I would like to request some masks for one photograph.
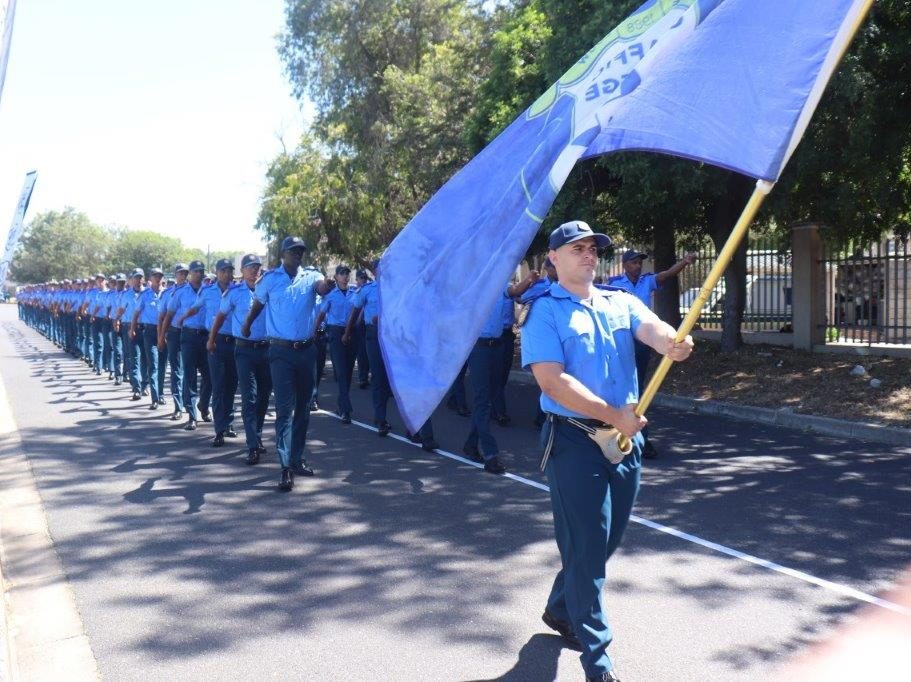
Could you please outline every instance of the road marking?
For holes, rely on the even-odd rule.
[[[911,617],[911,608],[868,594],[850,587],[819,578],[805,572],[784,566],[655,522],[636,515],[630,515],[630,521],[677,538],[752,564],[817,586],[844,596]],[[507,473],[502,476],[527,486],[549,493],[549,488],[546,484],[511,473]],[[437,448],[434,453],[478,469],[483,469],[483,465],[456,454]],[[388,437],[419,448],[420,444],[412,442],[405,437],[390,433]],[[353,419],[351,424],[376,432],[376,427]],[[318,413],[341,419],[337,414],[320,409]]]

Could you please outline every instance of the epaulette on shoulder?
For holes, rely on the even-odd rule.
[[[620,287],[613,286],[609,284],[594,284],[595,288],[603,292],[608,293],[630,293],[624,289]]]
[[[519,310],[517,317],[517,324],[519,327],[523,327],[528,318],[534,303],[542,299],[550,297],[551,293],[550,286],[528,298],[521,301],[522,306]]]

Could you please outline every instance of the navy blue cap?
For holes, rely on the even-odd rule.
[[[139,277],[144,277],[144,273],[143,269],[139,268],[135,268],[131,273],[130,278]]]
[[[216,271],[218,271],[229,268],[233,269],[234,267],[233,261],[230,259],[224,258],[218,260],[216,264]]]
[[[192,272],[196,271],[205,272],[205,265],[202,261],[194,260],[189,263],[188,270]]]
[[[362,269],[358,269],[356,272],[356,278],[361,279],[367,279],[369,278],[367,273],[366,270]]]
[[[634,249],[630,249],[623,253],[622,260],[622,264],[636,259],[647,259],[648,257],[645,253],[639,252]]]
[[[593,237],[598,248],[605,248],[611,245],[611,240],[607,235],[593,232],[589,225],[583,221],[575,220],[561,225],[552,232],[549,239],[548,245],[550,250],[555,250],[567,244],[589,237]]]
[[[305,243],[302,238],[291,236],[287,236],[282,242],[281,247],[281,251],[283,252],[290,249],[299,248],[307,252],[307,248]]]
[[[150,269],[149,275],[151,276],[155,275],[159,275],[163,276],[164,273],[163,273],[162,269],[158,268],[159,267],[154,267]]]
[[[341,264],[336,266],[335,271],[335,275],[344,274],[350,274],[351,270],[348,266]]]
[[[184,263],[178,263],[174,266],[174,270],[175,274],[176,274],[182,271],[188,271],[189,269],[188,265]]]
[[[248,253],[243,256],[241,262],[241,269],[251,265],[262,265],[260,257],[252,253]]]
[[[116,277],[116,281],[123,281],[123,282],[127,281],[127,277],[125,273],[117,273]]]

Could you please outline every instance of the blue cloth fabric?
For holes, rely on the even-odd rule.
[[[152,404],[157,404],[163,397],[166,365],[165,360],[160,354],[157,343],[157,332],[155,328],[148,327],[139,332],[142,340],[142,348],[148,369],[150,393]]]
[[[363,319],[366,324],[375,324],[379,313],[379,308],[380,302],[378,283],[375,281],[367,283],[358,289],[353,300],[353,307],[363,309]]]
[[[473,403],[471,415],[471,429],[464,444],[466,448],[478,447],[485,461],[489,460],[499,453],[498,444],[490,429],[491,398],[495,390],[494,383],[499,375],[500,359],[502,352],[500,345],[494,346],[475,346],[468,357],[468,375],[472,389]]]
[[[230,285],[223,291],[216,281],[202,287],[199,292],[194,307],[202,309],[204,321],[203,325],[205,329],[211,330],[214,319],[220,310],[221,304],[225,293],[230,289],[232,285]],[[221,333],[229,333],[226,329]]]
[[[163,317],[168,311],[168,307],[171,299],[177,290],[188,285],[185,283],[168,287],[162,294],[159,305],[160,309],[160,313]],[[171,320],[170,326],[180,329],[180,325],[177,324],[177,318]]]
[[[618,408],[638,401],[639,389],[635,371],[634,335],[642,321],[659,319],[635,297],[623,292],[608,292],[595,289],[591,299],[584,301],[557,284],[552,285],[549,293],[534,302],[522,330],[522,365],[526,368],[537,362],[553,362],[562,364],[568,373],[609,404]],[[546,412],[582,418],[586,416],[571,411],[542,393],[541,408]],[[596,358],[603,358],[597,362],[591,362]]]
[[[209,412],[209,407],[211,395],[211,384],[206,346],[207,336],[199,331],[189,327],[185,324],[181,331],[180,346],[182,369],[182,382],[181,386],[182,400],[190,419],[198,421],[201,412]],[[201,380],[201,386],[197,379],[197,371]]]
[[[370,365],[373,409],[375,423],[387,421],[387,412],[388,400],[392,395],[380,346],[377,327],[369,324],[366,328],[366,347]]]
[[[197,329],[205,329],[205,310],[201,308],[193,315],[184,320],[179,325],[178,323],[186,312],[195,307],[198,295],[202,288],[194,289],[192,285],[188,283],[184,286],[177,289],[168,301],[168,312],[173,313],[172,324],[180,328]]]
[[[423,423],[449,388],[500,293],[500,283],[507,280],[527,250],[569,173],[580,158],[626,149],[654,150],[707,162],[770,181],[775,181],[832,71],[828,54],[836,56],[845,39],[838,32],[862,7],[861,0],[833,0],[824,4],[785,0],[696,0],[692,2],[647,1],[616,29],[610,32],[427,202],[386,250],[379,269],[383,352],[403,418],[411,428]]]
[[[168,362],[171,368],[170,377],[170,390],[175,411],[184,412],[184,406],[182,390],[183,374],[183,367],[180,347],[181,329],[172,326],[166,332],[166,350]]]
[[[353,412],[353,406],[350,399],[350,389],[356,353],[356,348],[352,339],[346,344],[342,342],[343,329],[332,324],[328,330],[328,345],[338,387],[338,413],[343,414],[349,414]]]
[[[504,290],[501,296],[495,303],[484,323],[479,334],[479,338],[499,338],[503,331],[504,310],[508,307],[513,308],[512,301],[511,301]]]
[[[347,323],[351,312],[354,306],[355,291],[350,287],[345,290],[338,288],[334,289],[322,299],[320,310],[325,313],[325,325],[340,326],[344,327]]]
[[[124,311],[120,319],[124,325],[129,326],[140,297],[144,289],[136,290],[132,288],[127,288],[123,293],[120,300],[120,306]]]
[[[312,335],[313,317],[317,296],[316,288],[322,277],[317,271],[300,269],[292,278],[284,267],[280,267],[265,274],[258,282],[255,289],[255,298],[266,307],[263,313],[266,317],[266,332],[268,337],[292,341],[308,340]]]
[[[235,416],[235,402],[234,398],[237,391],[238,378],[234,354],[234,344],[233,337],[219,334],[216,339],[215,351],[207,355],[211,385],[211,404],[214,429],[216,433],[221,433],[233,427]]]
[[[643,273],[634,284],[626,274],[615,276],[608,279],[607,284],[613,287],[621,289],[632,294],[648,307],[652,308],[652,296],[653,292],[659,290],[661,287],[654,273]]]
[[[260,444],[264,422],[272,389],[272,381],[268,356],[268,348],[264,347],[256,348],[237,345],[235,349],[235,361],[241,397],[241,411],[245,435],[245,444],[248,449],[255,448]]]
[[[136,302],[134,312],[139,311],[138,323],[147,324],[157,325],[160,311],[161,299],[162,290],[156,292],[150,287],[144,290]]]
[[[249,287],[245,282],[233,285],[221,300],[220,305],[220,312],[227,316],[221,332],[240,338],[244,338],[250,341],[261,341],[266,339],[266,316],[261,314],[251,323],[250,337],[242,337],[241,330],[254,300],[254,289]]]
[[[316,347],[312,344],[302,349],[294,349],[272,344],[268,352],[274,397],[275,415],[276,448],[280,465],[284,468],[293,467],[302,463],[310,417],[310,407],[315,379]]]

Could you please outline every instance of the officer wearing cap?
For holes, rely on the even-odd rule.
[[[159,354],[166,352],[167,361],[170,366],[170,390],[173,404],[172,421],[179,421],[185,408],[182,393],[183,371],[180,349],[180,341],[181,329],[173,319],[166,321],[169,302],[178,290],[185,286],[189,272],[188,264],[179,263],[174,266],[174,285],[167,288],[162,295],[159,306],[158,335],[158,342]]]
[[[353,328],[351,342],[355,349],[356,361],[358,376],[359,388],[366,389],[369,385],[369,377],[370,373],[369,360],[366,347],[366,328],[362,314],[357,321]],[[356,272],[355,285],[352,292],[355,294],[370,281],[367,271],[359,268]]]
[[[255,286],[262,264],[260,258],[254,254],[245,254],[241,260],[242,281],[230,287],[221,299],[219,311],[212,323],[208,344],[211,348],[223,331],[233,337],[234,359],[241,396],[241,413],[244,426],[247,455],[246,462],[251,465],[257,464],[266,451],[262,441],[262,431],[272,386],[268,355],[269,343],[266,334],[266,316],[258,316],[251,326],[249,337],[244,337],[241,331],[254,299]]]
[[[155,410],[165,403],[163,392],[164,388],[165,362],[160,361],[158,343],[158,319],[161,308],[162,286],[163,271],[159,268],[151,268],[149,275],[150,286],[141,293],[134,308],[130,328],[130,337],[140,339],[144,361],[149,370],[151,393],[151,402],[150,409]]]
[[[234,337],[230,334],[213,333],[213,323],[219,312],[222,299],[233,284],[234,265],[230,259],[219,259],[216,264],[216,280],[208,285],[204,285],[198,294],[197,301],[187,314],[193,314],[200,308],[204,310],[205,327],[208,333],[206,345],[212,391],[211,401],[215,434],[212,443],[213,447],[223,447],[225,438],[236,438],[237,434],[233,427],[235,412],[234,400],[238,382],[234,357]]]
[[[658,273],[642,273],[643,261],[648,258],[646,254],[630,248],[623,255],[621,260],[624,274],[608,278],[607,285],[625,290],[634,295],[648,307],[652,309],[652,300],[653,292],[657,291],[669,280],[677,276],[688,266],[694,264],[697,258],[695,253],[688,253],[679,261],[668,269]],[[637,374],[640,390],[644,389],[651,351],[647,345],[637,342],[635,345]],[[658,452],[648,437],[648,427],[642,431],[644,442],[643,456],[648,459],[657,458]]]
[[[162,326],[167,329],[172,321],[181,329],[180,349],[183,372],[181,390],[183,403],[188,415],[188,420],[184,430],[192,431],[197,429],[197,424],[200,417],[205,421],[210,421],[209,410],[209,402],[211,395],[211,388],[206,348],[208,334],[205,325],[205,311],[200,307],[191,314],[202,286],[202,282],[205,266],[201,261],[192,261],[189,265],[187,285],[176,290],[168,302],[168,311]],[[201,378],[201,386],[197,378],[197,371]],[[197,406],[197,395],[200,399]]]
[[[350,398],[350,388],[355,359],[356,349],[353,343],[343,343],[342,338],[353,307],[354,290],[348,286],[351,269],[344,265],[338,265],[335,270],[336,288],[323,297],[315,326],[317,330],[325,321],[325,327],[328,338],[329,351],[338,387],[337,413],[345,424],[350,424],[353,408]]]
[[[282,469],[279,490],[287,491],[292,489],[295,475],[313,476],[313,471],[303,459],[316,371],[316,351],[313,332],[314,312],[318,296],[327,294],[334,286],[334,280],[321,278],[318,272],[302,270],[301,262],[307,247],[302,239],[288,236],[281,243],[281,266],[263,275],[255,289],[255,299],[240,331],[245,339],[250,339],[252,324],[265,309],[267,334],[270,342],[269,357],[275,402],[276,447]]]
[[[111,314],[111,306],[115,304],[117,295],[115,273],[107,277],[107,285],[103,295],[99,297],[99,317],[101,321],[103,354],[102,359],[102,369],[108,373],[108,380],[114,380],[114,351],[115,343],[113,339],[113,326]]]
[[[101,312],[103,297],[107,292],[107,277],[102,273],[97,273],[94,279],[94,286],[89,292],[86,300],[85,313],[90,323],[92,342],[92,368],[96,375],[101,375],[104,359],[104,338],[103,319]]]
[[[322,296],[317,295],[316,304],[312,312],[313,317],[314,343],[316,347],[316,366],[315,381],[310,406],[310,412],[319,410],[318,396],[319,388],[325,369],[328,351],[328,341],[324,322],[319,320],[319,314],[322,304]],[[321,279],[326,276],[312,263],[303,268],[304,272],[316,273]]]
[[[147,394],[147,366],[143,359],[142,346],[142,339],[135,334],[131,334],[131,321],[139,298],[143,291],[144,270],[137,268],[131,272],[128,284],[120,300],[120,306],[115,316],[115,324],[119,324],[124,346],[125,364],[125,369],[133,391],[132,398],[135,402],[141,399],[141,394]]]
[[[115,278],[115,284],[114,289],[110,294],[108,315],[111,328],[112,368],[114,376],[114,386],[121,385],[126,375],[124,368],[124,348],[123,339],[117,320],[117,316],[126,286],[127,278],[125,273],[116,273]]]
[[[639,488],[642,439],[638,434],[646,420],[633,412],[640,393],[635,372],[634,340],[638,340],[679,362],[689,357],[693,342],[674,343],[675,332],[636,298],[623,291],[602,291],[593,285],[599,248],[611,244],[607,235],[596,234],[581,220],[559,226],[549,237],[549,256],[557,270],[559,281],[533,303],[522,330],[522,363],[532,371],[542,391],[541,407],[549,416],[541,432],[547,457],[545,469],[549,483],[557,543],[563,565],[555,579],[543,618],[547,625],[582,648],[581,663],[588,680],[617,680],[607,649],[612,637],[601,594],[605,579],[605,562],[619,545]],[[632,450],[619,464],[611,464],[588,434],[568,418],[587,428],[609,424],[634,441]]]

